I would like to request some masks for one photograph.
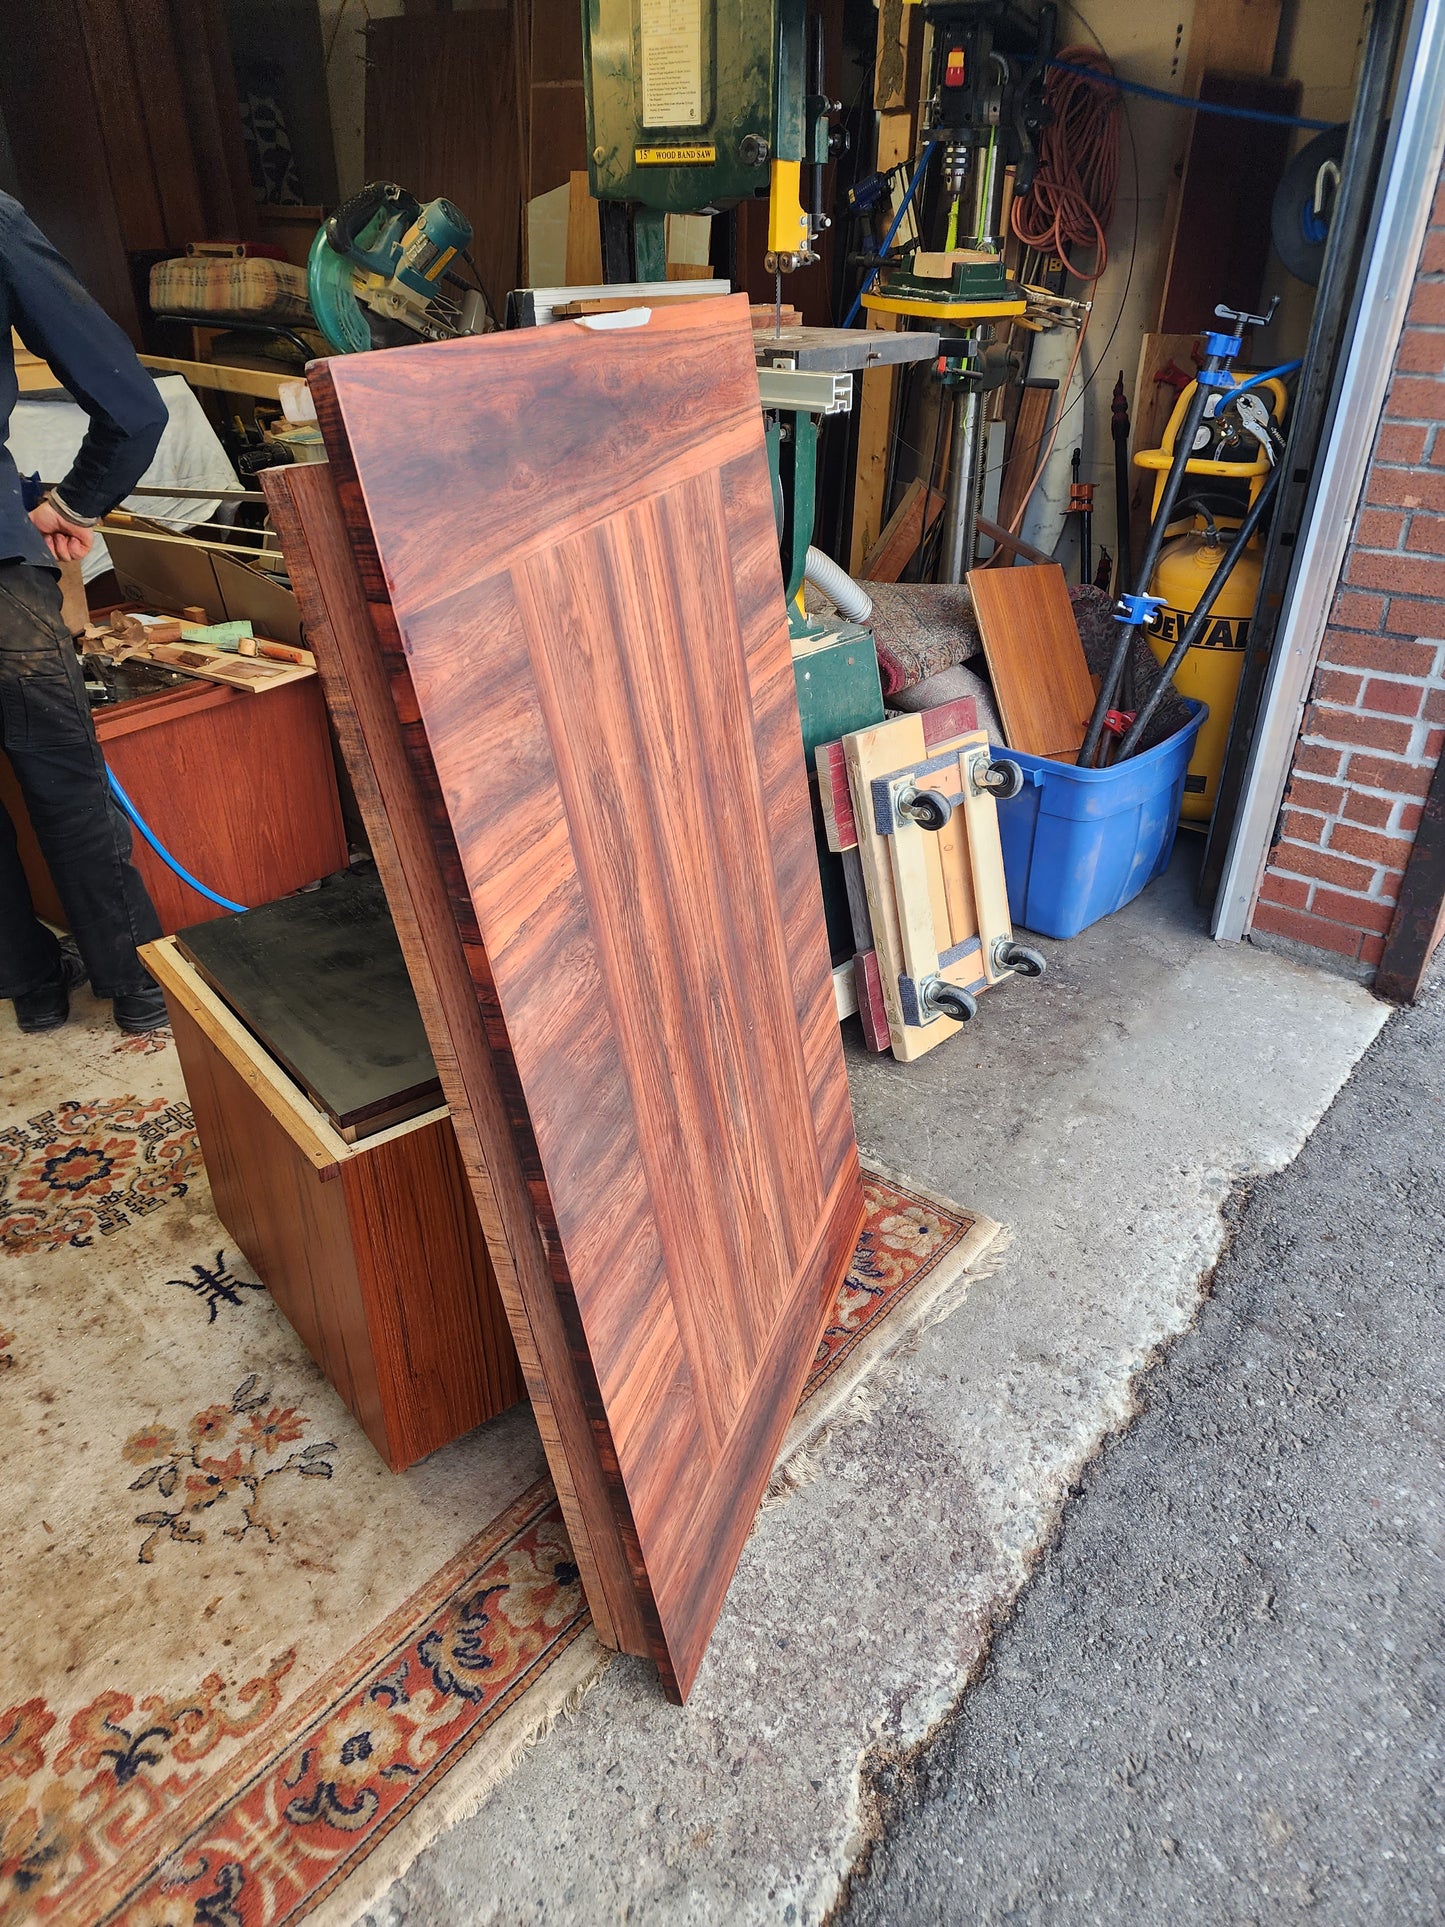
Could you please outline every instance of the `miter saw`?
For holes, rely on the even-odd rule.
[[[316,324],[334,351],[344,353],[487,332],[496,326],[470,254],[472,226],[451,202],[438,198],[423,205],[396,183],[378,182],[366,185],[336,210],[317,232],[308,257],[308,294]],[[459,261],[471,268],[472,282],[464,281],[452,265]]]

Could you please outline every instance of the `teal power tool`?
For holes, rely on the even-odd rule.
[[[473,229],[453,203],[438,198],[423,205],[396,183],[378,182],[366,185],[336,210],[317,232],[308,257],[308,294],[317,325],[334,351],[343,353],[486,332],[496,325],[469,253]],[[459,261],[471,268],[472,283],[465,282],[453,267]]]

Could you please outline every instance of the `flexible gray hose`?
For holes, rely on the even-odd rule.
[[[848,620],[859,623],[866,622],[872,613],[872,601],[866,590],[857,583],[831,558],[814,546],[808,547],[805,564],[805,579],[827,595],[841,614]]]

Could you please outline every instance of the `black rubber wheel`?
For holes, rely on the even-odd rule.
[[[1332,208],[1326,209],[1323,218],[1316,216],[1313,207],[1315,179],[1321,165],[1329,159],[1338,162],[1343,158],[1347,128],[1344,124],[1320,133],[1295,155],[1285,170],[1274,195],[1271,212],[1271,232],[1277,253],[1288,272],[1309,285],[1317,286],[1322,270]]]
[[[969,991],[950,984],[939,984],[930,988],[928,995],[928,1008],[961,1023],[971,1020],[977,1012],[977,1000]]]
[[[953,806],[952,800],[940,792],[930,789],[915,789],[898,807],[901,814],[922,829],[935,833],[943,829],[951,817]]]
[[[1028,978],[1038,978],[1044,974],[1047,967],[1044,956],[1031,947],[1011,942],[1000,949],[999,961],[1019,975]]]
[[[988,763],[979,780],[998,800],[1007,800],[1018,795],[1023,786],[1024,780],[1022,769],[1015,761],[1006,759]]]

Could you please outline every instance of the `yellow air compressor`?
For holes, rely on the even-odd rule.
[[[1251,387],[1252,376],[1245,370],[1234,374],[1235,394],[1224,391],[1200,427],[1185,476],[1196,478],[1190,496],[1180,502],[1150,584],[1150,592],[1164,599],[1144,634],[1162,665],[1192,615],[1246,509],[1270,472],[1273,437],[1282,424],[1288,393],[1280,380],[1271,376]],[[1174,681],[1179,695],[1208,704],[1209,716],[1198,736],[1186,779],[1181,819],[1204,824],[1212,815],[1262,570],[1263,542],[1258,536],[1245,549],[1219,593],[1203,636],[1189,649]],[[1190,382],[1179,396],[1158,449],[1137,452],[1135,464],[1156,472],[1155,513],[1174,457],[1175,441],[1196,385]]]

